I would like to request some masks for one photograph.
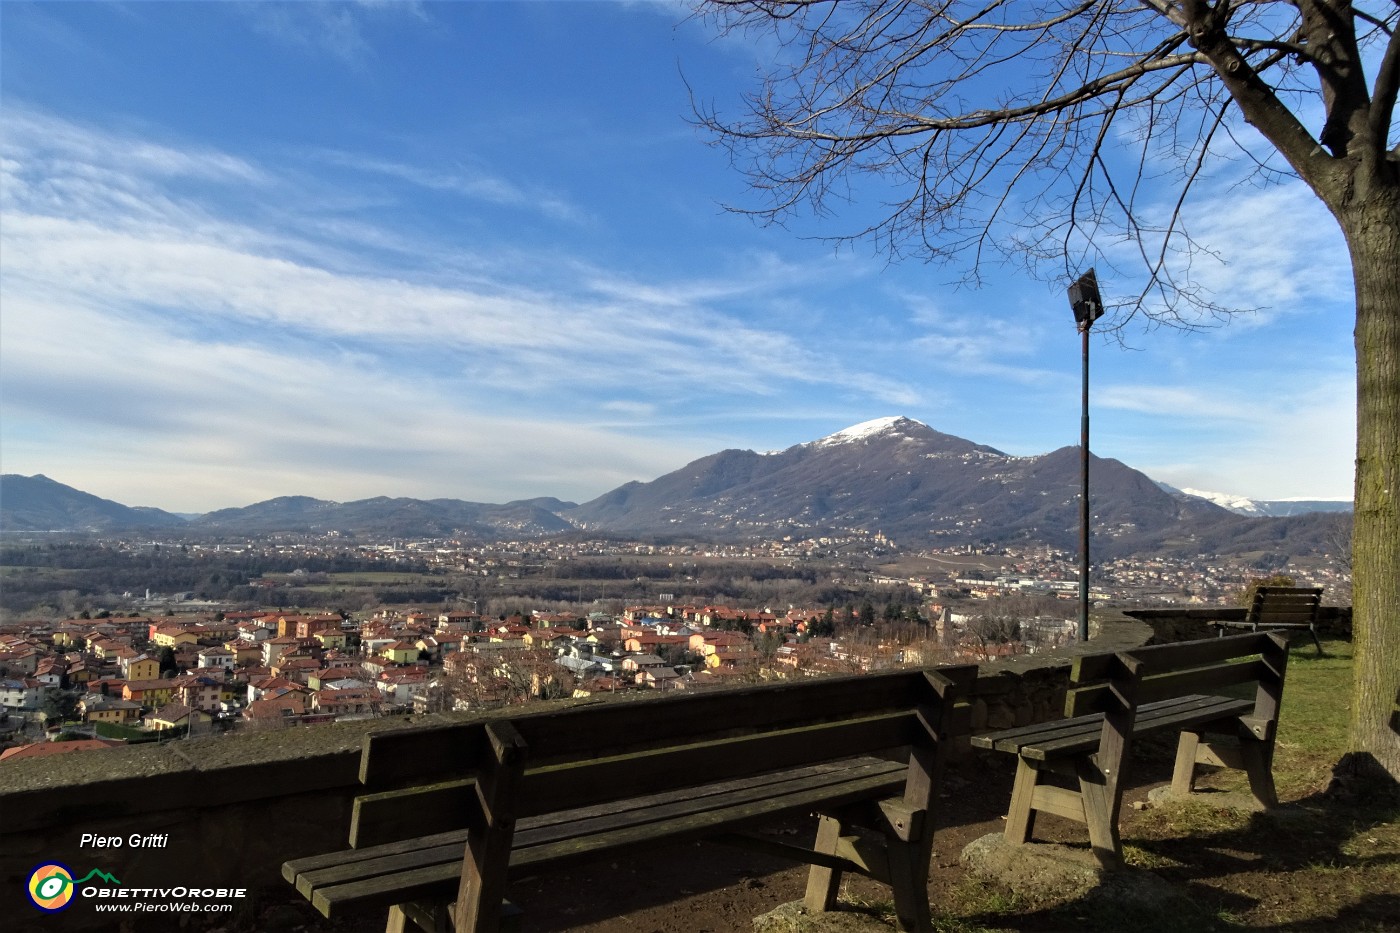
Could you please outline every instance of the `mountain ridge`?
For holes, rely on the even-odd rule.
[[[875,534],[912,546],[964,543],[1041,543],[1073,550],[1078,536],[1079,447],[1066,447],[1036,456],[1017,456],[934,429],[916,420],[898,416],[873,419],[779,451],[721,450],[649,481],[631,481],[582,504],[542,496],[498,505],[443,498],[428,500],[382,496],[342,503],[305,496],[284,496],[186,519],[157,509],[132,508],[67,487],[45,477],[1,476],[0,529],[12,531],[184,530],[194,534],[347,533],[401,537],[477,537],[488,539],[581,532],[614,535],[679,535],[710,539]],[[1257,539],[1272,547],[1299,534],[1312,537],[1320,523],[1307,517],[1267,519],[1288,524],[1264,529],[1213,501],[1158,483],[1119,461],[1091,455],[1091,502],[1097,553],[1191,548],[1206,542],[1222,548]]]

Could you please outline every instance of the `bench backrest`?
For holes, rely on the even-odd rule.
[[[1256,717],[1276,718],[1287,660],[1287,641],[1281,634],[1262,632],[1137,648],[1127,652],[1080,657],[1073,665],[1065,713],[1070,717],[1092,713],[1112,714],[1145,703],[1197,694],[1207,694],[1242,684],[1256,684]]]
[[[1315,624],[1321,604],[1322,588],[1310,588],[1271,586],[1260,586],[1256,590],[1245,621],[1260,626],[1276,625],[1299,626]]]
[[[355,847],[466,827],[479,806],[473,785],[498,783],[501,767],[515,767],[510,792],[512,817],[519,818],[672,790],[681,796],[686,788],[783,769],[900,749],[933,750],[950,736],[967,733],[971,718],[963,702],[976,678],[975,665],[806,680],[738,689],[609,702],[454,724],[382,732],[366,735],[359,777],[369,793],[356,800],[350,842]]]

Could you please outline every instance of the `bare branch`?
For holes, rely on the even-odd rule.
[[[1389,32],[1389,41],[1376,76],[1372,92],[1372,106],[1368,122],[1369,135],[1377,149],[1385,150],[1389,141],[1389,134],[1396,104],[1397,92],[1400,88],[1400,31]]]
[[[1375,108],[1355,84],[1360,68],[1357,22],[1374,38],[1392,33],[1400,5],[1361,18],[1338,0],[979,0],[715,0],[703,6],[725,31],[772,30],[784,50],[738,120],[696,106],[696,119],[746,174],[767,203],[735,210],[777,224],[804,207],[821,217],[856,201],[867,218],[833,240],[871,239],[893,257],[909,253],[940,262],[966,251],[974,262],[965,276],[976,281],[982,262],[1012,262],[1054,276],[1092,260],[1108,265],[1107,244],[1133,242],[1147,279],[1132,308],[1189,326],[1196,316],[1223,312],[1190,278],[1190,258],[1204,252],[1183,224],[1187,204],[1222,142],[1237,142],[1235,108],[1316,191],[1337,191],[1361,136],[1386,142],[1400,66],[1390,48],[1376,80]],[[1296,101],[1325,96],[1329,125],[1316,135],[1304,127]],[[1265,181],[1287,176],[1283,166],[1258,157],[1249,142],[1239,148]],[[1163,207],[1154,195],[1164,174],[1172,176],[1176,203]],[[884,192],[884,203],[871,203],[869,191]]]

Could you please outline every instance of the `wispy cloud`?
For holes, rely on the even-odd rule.
[[[396,234],[363,220],[332,215],[311,223],[297,210],[296,183],[255,162],[204,147],[153,142],[27,110],[18,132],[5,139],[4,333],[7,457],[26,456],[25,438],[60,429],[101,433],[112,450],[136,446],[201,469],[230,456],[268,458],[280,465],[268,481],[287,482],[311,461],[331,457],[379,480],[409,456],[449,472],[452,453],[486,444],[510,420],[513,449],[526,437],[559,454],[539,458],[540,488],[577,490],[661,472],[657,452],[618,442],[612,431],[674,417],[677,403],[715,411],[728,399],[779,397],[804,384],[842,388],[856,398],[908,406],[921,396],[908,385],[811,346],[802,333],[758,326],[725,310],[726,304],[786,300],[788,290],[831,275],[829,267],[804,267],[761,255],[734,263],[738,272],[652,282],[573,257],[515,252],[484,259],[436,241],[424,245],[456,260],[431,269],[379,267],[358,245],[409,247]],[[377,158],[346,156],[341,162],[431,188],[451,188],[459,180]],[[519,490],[530,471],[503,467],[481,472]],[[646,398],[632,401],[615,389],[645,373]],[[577,466],[587,450],[599,453],[595,468]]]
[[[283,45],[329,55],[348,64],[357,64],[373,55],[373,32],[384,17],[391,16],[428,21],[427,7],[417,0],[300,0],[294,3],[242,3],[237,6],[248,19],[255,31]]]
[[[563,196],[537,187],[523,186],[478,167],[459,166],[449,170],[433,170],[413,165],[339,151],[322,151],[316,156],[327,162],[358,171],[391,177],[430,191],[443,192],[505,206],[527,208],[557,220],[575,224],[587,223],[587,212]]]
[[[1350,262],[1336,221],[1302,182],[1294,180],[1262,186],[1230,176],[1201,180],[1177,222],[1178,229],[1188,233],[1196,249],[1168,252],[1164,271],[1171,281],[1187,289],[1199,289],[1205,298],[1223,308],[1257,313],[1232,317],[1231,328],[1255,328],[1269,324],[1281,315],[1300,313],[1351,294]],[[1143,249],[1156,249],[1152,241],[1142,244],[1126,239],[1097,243],[1118,272],[1099,269],[1106,300],[1131,297],[1143,287]],[[1142,211],[1145,226],[1166,227],[1174,202],[1165,201]],[[1165,321],[1175,319],[1158,294],[1149,292],[1145,310]],[[1194,318],[1186,308],[1178,306],[1186,324],[1216,324],[1210,314]]]
[[[1094,388],[1093,405],[1106,409],[1125,411],[1162,417],[1177,418],[1188,412],[1194,419],[1245,421],[1261,417],[1261,408],[1257,401],[1240,397],[1223,397],[1217,392],[1190,387],[1134,384],[1111,384]]]
[[[1032,327],[1013,314],[996,315],[949,310],[944,301],[923,295],[904,294],[899,297],[909,310],[911,322],[919,333],[914,342],[931,367],[951,375],[989,376],[1023,385],[1043,384],[1056,378],[1054,374],[1032,364],[1038,345],[1038,327]]]

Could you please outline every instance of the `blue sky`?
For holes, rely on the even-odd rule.
[[[901,415],[1016,455],[1036,454],[1079,442],[1079,343],[1063,288],[993,268],[981,290],[956,287],[959,270],[886,259],[869,245],[837,250],[819,237],[849,232],[854,213],[763,228],[721,205],[758,205],[726,158],[691,122],[686,83],[722,108],[733,108],[775,51],[761,42],[716,36],[670,3],[0,3],[0,469],[39,474],[124,503],[191,513],[296,494],[344,501],[378,495],[498,501],[548,495],[583,502],[631,479],[649,480],[720,448],[780,449],[880,416]],[[1194,229],[1225,261],[1193,272],[1239,305],[1265,309],[1202,332],[1129,329],[1126,344],[1093,340],[1093,449],[1177,486],[1269,498],[1350,498],[1355,424],[1350,276],[1340,232],[1302,186],[1235,188],[1227,168],[1208,180]]]

